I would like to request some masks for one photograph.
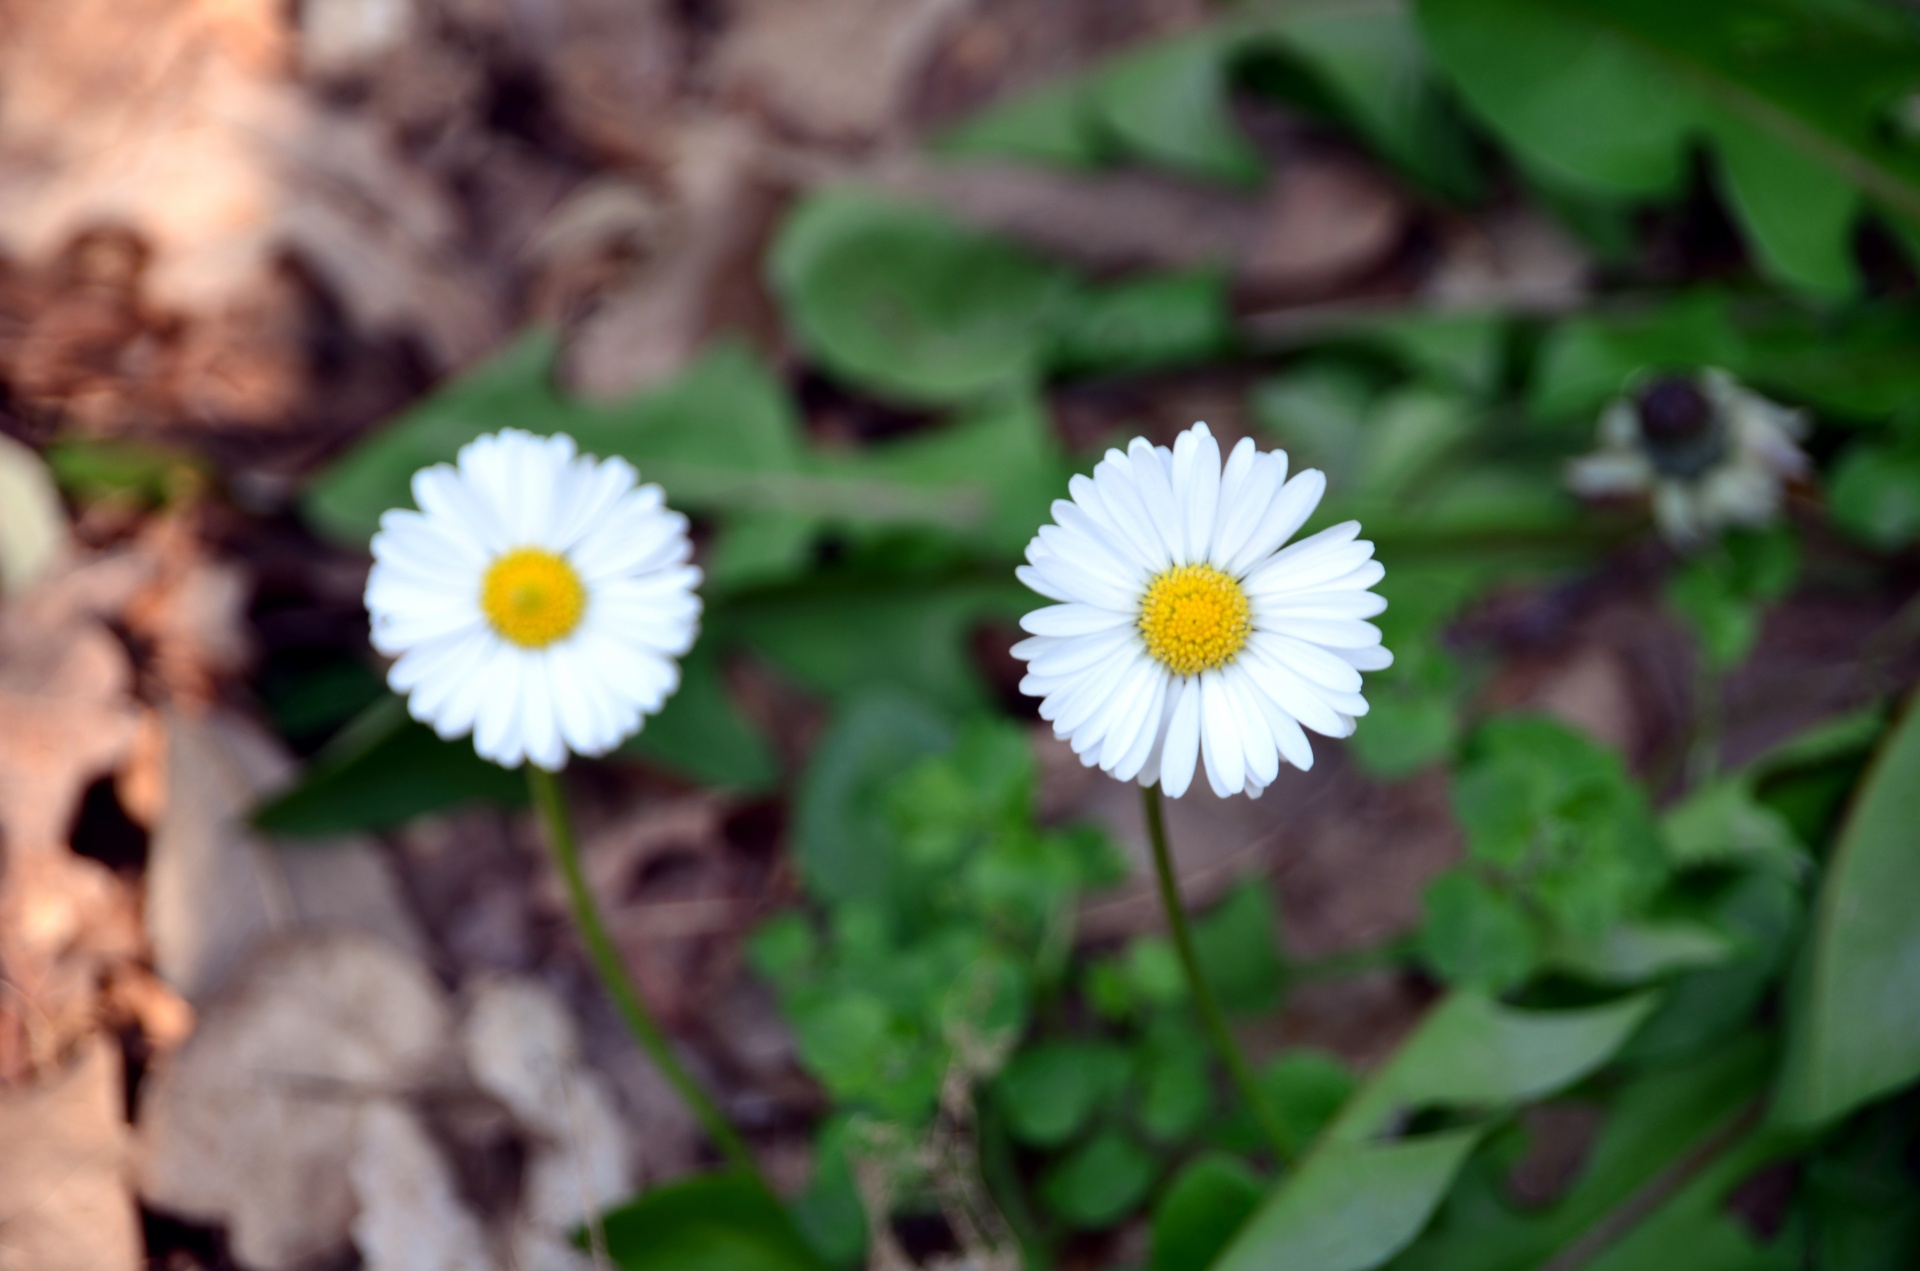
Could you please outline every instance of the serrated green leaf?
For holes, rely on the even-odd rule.
[[[1226,899],[1194,923],[1193,944],[1201,969],[1223,1008],[1233,1012],[1257,1012],[1271,1007],[1281,987],[1282,970],[1278,952],[1277,917],[1270,890],[1260,882],[1250,882],[1237,887]]]
[[[1354,1074],[1335,1056],[1317,1051],[1302,1049],[1285,1052],[1260,1073],[1260,1083],[1289,1153],[1296,1157],[1305,1153],[1311,1143],[1333,1119],[1358,1085]]]
[[[1914,850],[1914,826],[1920,823],[1920,713],[1909,705],[1906,716],[1880,746],[1843,828],[1822,882],[1802,986],[1793,1000],[1788,1029],[1789,1049],[1775,1114],[1787,1125],[1823,1124],[1920,1076],[1920,854]]]

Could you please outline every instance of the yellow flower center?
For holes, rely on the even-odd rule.
[[[1152,656],[1176,675],[1189,676],[1232,663],[1250,635],[1250,607],[1244,591],[1234,578],[1210,564],[1176,566],[1156,576],[1149,584],[1141,603],[1137,625]]]
[[[523,648],[540,649],[566,637],[578,627],[586,607],[586,590],[574,568],[560,555],[538,548],[519,548],[502,555],[489,567],[482,581],[481,608],[492,627],[504,639]]]

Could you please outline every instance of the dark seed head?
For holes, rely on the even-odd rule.
[[[1714,466],[1725,454],[1725,429],[1711,401],[1691,377],[1669,376],[1653,381],[1635,394],[1635,406],[1645,447],[1656,468],[1668,476],[1686,479],[1696,478]]]

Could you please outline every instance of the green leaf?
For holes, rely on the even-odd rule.
[[[325,470],[309,489],[303,506],[308,519],[322,534],[344,545],[363,546],[377,528],[380,515],[389,509],[413,507],[410,479],[418,469],[452,459],[462,445],[485,433],[509,426],[543,434],[566,430],[574,411],[554,390],[550,375],[557,342],[551,330],[532,328],[479,367],[424,400]]]
[[[867,1216],[848,1157],[847,1141],[851,1117],[835,1117],[825,1123],[816,1137],[813,1174],[806,1189],[789,1202],[794,1225],[822,1260],[845,1271],[863,1267],[868,1235]]]
[[[888,822],[883,790],[922,758],[945,749],[953,739],[949,724],[938,712],[917,700],[894,694],[876,694],[855,700],[837,718],[816,751],[800,788],[795,809],[796,851],[801,872],[812,892],[831,902],[891,900],[900,885],[892,852],[893,832]]]
[[[1481,1131],[1468,1128],[1383,1144],[1336,1142],[1316,1151],[1298,1171],[1287,1178],[1243,1225],[1212,1271],[1271,1271],[1275,1268],[1311,1268],[1315,1271],[1367,1271],[1382,1264],[1414,1238],[1429,1219]]]
[[[1353,1074],[1335,1055],[1299,1048],[1280,1055],[1260,1074],[1260,1083],[1291,1155],[1301,1156],[1352,1095],[1357,1083]]]
[[[1158,1170],[1153,1156],[1118,1131],[1107,1130],[1079,1147],[1044,1174],[1039,1194],[1053,1213],[1077,1229],[1099,1229],[1109,1226],[1131,1212],[1146,1195]]]
[[[1836,524],[1854,538],[1883,551],[1899,550],[1920,539],[1920,448],[1909,443],[1892,445],[1864,440],[1849,447],[1834,467],[1829,484],[1829,508]]]
[[[1697,789],[1662,817],[1661,827],[1670,858],[1681,868],[1742,863],[1776,870],[1795,877],[1809,864],[1807,854],[1787,820],[1755,797],[1749,779],[1722,778]]]
[[[1524,982],[1533,972],[1541,959],[1540,938],[1525,912],[1512,897],[1469,872],[1455,868],[1440,875],[1429,884],[1424,894],[1425,918],[1420,937],[1421,954],[1433,973],[1449,984],[1500,992]]]
[[[803,341],[827,368],[861,387],[907,402],[934,404],[959,402],[1036,380],[1044,353],[1047,321],[1069,281],[1066,274],[1001,241],[963,227],[934,211],[843,190],[809,196],[786,220],[768,259],[769,280]]]
[[[1718,366],[1739,370],[1746,344],[1732,317],[1727,297],[1715,291],[1697,291],[1683,294],[1651,309],[1620,315],[1582,315],[1558,324],[1548,336],[1540,354],[1529,400],[1534,414],[1549,420],[1577,418],[1585,425],[1641,371]]]
[[[765,792],[776,783],[780,771],[769,742],[742,715],[728,694],[713,641],[697,644],[680,664],[681,685],[659,715],[647,721],[641,732],[621,746],[621,753],[643,758],[707,785],[750,793]]]
[[[1259,1204],[1263,1189],[1257,1177],[1239,1159],[1211,1153],[1189,1162],[1168,1186],[1152,1213],[1150,1271],[1206,1271]]]
[[[1730,1213],[1729,1198],[1740,1184],[1800,1145],[1791,1137],[1762,1129],[1745,1137],[1719,1156],[1622,1238],[1585,1265],[1593,1271],[1640,1271],[1654,1267],[1682,1266],[1699,1271],[1794,1271],[1805,1264],[1790,1240],[1782,1240],[1779,1247],[1762,1246],[1745,1225]]]
[[[1072,293],[1053,317],[1050,365],[1072,373],[1136,372],[1201,362],[1219,356],[1231,347],[1234,333],[1227,275],[1212,270],[1178,274],[1150,275],[1101,287],[1084,287]]]
[[[1047,82],[1038,89],[992,104],[935,140],[932,148],[937,154],[958,158],[979,157],[1006,158],[1077,170],[1099,167],[1107,150],[1094,129],[1082,79]]]
[[[1821,886],[1815,923],[1800,987],[1790,1006],[1788,1058],[1775,1113],[1785,1124],[1821,1124],[1920,1077],[1920,893],[1920,854],[1914,851],[1913,829],[1920,821],[1920,713],[1910,706],[1906,715],[1880,747],[1842,829]]]
[[[1188,1030],[1168,1030],[1154,1039],[1141,1056],[1136,1082],[1138,1123],[1146,1136],[1158,1143],[1174,1143],[1192,1134],[1212,1111],[1214,1096],[1209,1056],[1203,1044]]]
[[[726,632],[804,687],[841,701],[882,689],[919,696],[955,713],[987,704],[971,641],[979,625],[993,617],[1011,623],[1034,605],[1033,594],[1009,578],[951,579],[924,575],[904,578],[882,576],[816,579],[810,586],[757,594],[728,606]]]
[[[652,1189],[634,1201],[603,1216],[608,1255],[624,1271],[824,1271],[825,1266],[808,1246],[781,1205],[755,1181],[737,1174],[713,1174],[681,1180]]]
[[[1706,923],[1680,920],[1628,920],[1614,925],[1598,939],[1567,943],[1549,950],[1547,961],[1556,968],[1601,984],[1630,985],[1678,972],[1726,963],[1738,952],[1731,938]]]
[[[420,815],[475,801],[521,806],[528,798],[524,776],[481,759],[468,738],[444,742],[427,726],[409,718],[403,700],[389,696],[369,707],[323,748],[293,787],[269,799],[253,815],[254,824],[273,833],[299,837],[317,837],[394,826]]]
[[[1365,1084],[1328,1133],[1334,1140],[1356,1144],[1376,1134],[1395,1116],[1435,1105],[1496,1111],[1541,1097],[1581,1079],[1609,1060],[1656,1005],[1657,994],[1641,993],[1596,1007],[1558,1011],[1529,1011],[1506,1007],[1475,993],[1455,992],[1432,1011],[1408,1041]]]
[[[1768,273],[1823,297],[1846,294],[1858,284],[1845,242],[1865,198],[1907,220],[1920,220],[1920,158],[1887,138],[1882,112],[1911,87],[1914,40],[1897,22],[1879,19],[1865,6],[1812,6],[1744,0],[1704,0],[1681,8],[1649,0],[1568,0],[1548,6],[1520,0],[1419,0],[1419,15],[1432,52],[1485,121],[1552,183],[1620,198],[1668,197],[1679,192],[1689,148],[1699,138],[1712,143],[1733,206]]]
[[[995,1098],[1006,1116],[1009,1129],[1021,1142],[1040,1147],[1058,1147],[1077,1135],[1098,1108],[1117,1093],[1130,1068],[1127,1052],[1113,1044],[1087,1041],[1059,1041],[1040,1044],[1019,1052],[1002,1072],[995,1086]]]
[[[1281,988],[1282,970],[1277,949],[1277,917],[1269,888],[1255,880],[1238,886],[1226,899],[1194,923],[1193,940],[1196,957],[1221,1006],[1228,1011],[1250,1013],[1271,1008]]]
[[[1897,1103],[1851,1126],[1816,1155],[1806,1172],[1805,1192],[1813,1230],[1813,1266],[1823,1271],[1902,1271],[1920,1264],[1920,1210],[1908,1164],[1917,1143],[1912,1109]]]
[[[1251,185],[1262,179],[1265,165],[1233,121],[1227,106],[1225,57],[1231,38],[1217,27],[1167,39],[1121,54],[1098,69],[1088,88],[1101,128],[1127,152],[1179,174],[1236,185]]]
[[[1579,1246],[1591,1232],[1630,1217],[1630,1207],[1647,1186],[1727,1132],[1752,1105],[1770,1072],[1771,1047],[1753,1035],[1680,1066],[1665,1066],[1626,1086],[1610,1104],[1601,1133],[1566,1193],[1547,1210],[1514,1206],[1506,1183],[1511,1167],[1504,1153],[1483,1152],[1470,1164],[1429,1232],[1393,1264],[1395,1271],[1534,1271]]]
[[[1375,149],[1431,188],[1456,200],[1476,199],[1483,182],[1472,143],[1440,85],[1408,6],[1355,4],[1285,8],[1262,25],[1262,34],[1302,61],[1321,82],[1337,106]]]

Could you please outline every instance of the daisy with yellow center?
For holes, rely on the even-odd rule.
[[[701,609],[685,517],[667,509],[659,486],[641,484],[627,461],[580,456],[571,438],[509,430],[477,439],[461,450],[454,465],[439,464],[415,474],[412,489],[420,510],[388,511],[372,544],[375,563],[365,590],[375,648],[395,658],[388,682],[408,698],[410,712],[448,739],[472,733],[479,754],[509,768],[525,762],[557,771],[571,754],[602,755],[636,732],[679,686],[677,659],[693,645]]]
[[[1195,424],[1170,449],[1137,439],[1070,483],[1071,498],[1053,504],[1054,523],[1041,528],[1018,575],[1028,587],[1058,603],[1028,613],[1021,624],[1032,635],[1013,649],[1030,666],[1021,690],[1043,699],[1039,712],[1088,764],[1179,798],[1188,788],[1202,760],[1215,793],[1257,796],[1276,779],[1282,760],[1305,770],[1314,762],[1306,731],[1344,738],[1366,711],[1360,673],[1392,664],[1371,619],[1386,605],[1371,589],[1385,573],[1351,521],[1284,547],[1321,501],[1326,479],[1313,469],[1288,477],[1288,456],[1241,441],[1225,461],[1206,424]]]

